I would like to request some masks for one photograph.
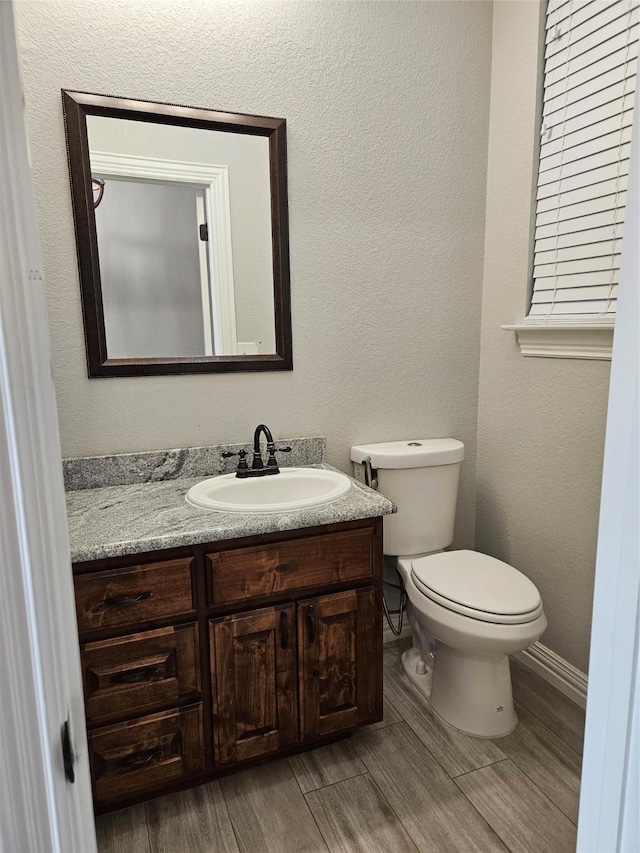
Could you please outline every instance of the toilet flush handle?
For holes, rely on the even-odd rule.
[[[366,485],[375,490],[377,490],[378,486],[377,471],[372,466],[372,461],[370,456],[366,456],[363,461]]]

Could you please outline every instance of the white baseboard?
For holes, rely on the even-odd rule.
[[[586,708],[587,686],[587,676],[579,670],[541,643],[537,642],[527,649],[513,656],[559,690],[564,695],[582,708]]]

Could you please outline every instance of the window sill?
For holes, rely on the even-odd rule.
[[[612,324],[532,324],[502,325],[501,329],[516,332],[522,356],[557,358],[611,360],[614,328]]]

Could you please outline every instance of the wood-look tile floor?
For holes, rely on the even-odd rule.
[[[511,672],[520,724],[511,735],[497,740],[472,739],[445,725],[429,710],[402,671],[400,655],[410,642],[401,640],[385,646],[385,708],[384,721],[355,733],[349,740],[241,772],[221,780],[97,819],[99,853],[348,853],[355,850],[364,853],[506,853],[571,853],[575,848],[584,713],[531,671],[513,660]]]

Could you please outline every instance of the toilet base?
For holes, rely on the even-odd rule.
[[[448,724],[468,735],[484,738],[495,738],[505,736],[515,729],[518,719],[514,709],[508,656],[503,654],[487,656],[468,656],[438,641],[433,672],[428,671],[422,674],[415,669],[422,670],[420,651],[415,647],[405,651],[402,657],[403,667],[409,679],[420,692],[438,717]]]

